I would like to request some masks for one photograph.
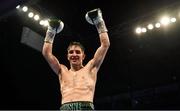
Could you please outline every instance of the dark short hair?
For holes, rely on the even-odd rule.
[[[82,50],[84,53],[85,51],[85,49],[83,45],[79,42],[73,41],[74,42],[70,42],[68,47],[67,50],[68,51],[71,46],[75,45],[79,46]]]

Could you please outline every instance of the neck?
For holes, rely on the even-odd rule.
[[[77,71],[84,67],[82,64],[80,65],[71,65],[71,69],[69,70],[73,71]]]

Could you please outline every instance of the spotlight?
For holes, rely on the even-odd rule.
[[[32,13],[31,11],[28,15],[29,18],[32,18],[34,15],[33,11]]]
[[[25,6],[21,9],[25,12],[29,11],[28,10],[28,7],[26,6]]]
[[[41,20],[39,23],[39,24],[45,26],[46,28],[49,24],[48,20]]]
[[[48,20],[45,20],[44,22],[44,26],[47,27],[49,24]]]
[[[44,20],[40,20],[39,24],[42,25],[44,25]]]
[[[174,23],[175,21],[176,23],[176,18],[171,18],[171,20],[170,21]]]
[[[20,5],[18,5],[17,4],[16,9],[19,9],[20,7]]]
[[[141,30],[143,33],[147,32],[147,29],[146,28],[142,28]]]
[[[149,30],[152,30],[154,28],[153,24],[150,24],[147,26]]]
[[[156,28],[160,28],[161,24],[160,23],[156,23],[155,26]]]
[[[169,24],[170,22],[170,21],[169,17],[163,17],[160,22],[161,22],[161,24],[165,26]]]
[[[139,26],[137,29],[136,27],[136,33],[139,34],[143,31],[142,30]]]
[[[40,17],[38,16],[40,15],[35,15],[34,18],[34,20],[38,21]]]

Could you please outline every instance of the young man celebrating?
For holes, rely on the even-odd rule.
[[[53,42],[54,38],[57,33],[61,32],[64,26],[63,22],[59,20],[58,24],[53,21],[49,21],[49,25],[44,42],[42,53],[45,58],[54,72],[58,75],[60,84],[60,88],[62,96],[62,100],[61,102],[62,104],[60,109],[63,110],[93,110],[94,108],[93,101],[94,95],[97,76],[97,73],[104,59],[110,45],[109,38],[107,32],[108,31],[106,27],[105,23],[103,19],[101,10],[98,8],[99,9],[95,9],[88,12],[87,13],[85,17],[88,23],[95,25],[97,30],[99,34],[100,44],[101,44],[97,50],[96,51],[93,58],[84,66],[83,65],[83,61],[85,57],[84,51],[84,47],[78,42],[73,42],[68,46],[67,53],[67,58],[69,61],[70,65],[70,69],[69,69],[64,65],[60,63],[59,62],[56,57],[52,54],[52,50]]]

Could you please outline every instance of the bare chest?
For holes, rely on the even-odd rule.
[[[94,87],[96,82],[96,77],[94,73],[89,71],[85,69],[77,71],[69,71],[69,70],[62,72],[61,81],[60,79],[61,83],[61,86],[63,89],[66,88],[64,89],[69,88],[77,88],[82,89]]]

